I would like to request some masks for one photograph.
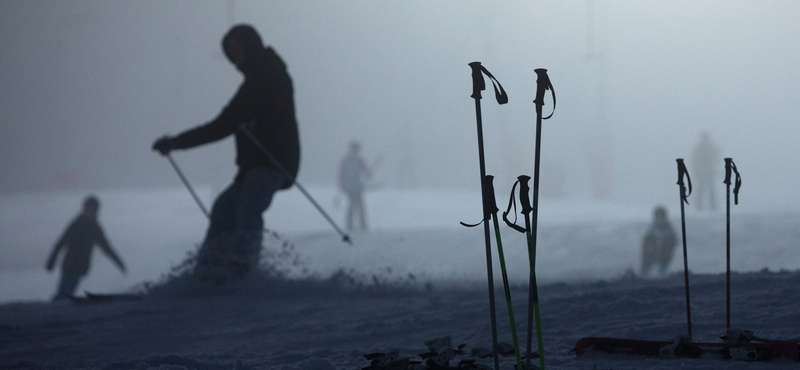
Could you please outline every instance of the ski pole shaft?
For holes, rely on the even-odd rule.
[[[730,292],[731,288],[730,273],[730,213],[731,207],[730,200],[731,188],[730,190],[731,182],[732,172],[736,174],[735,187],[734,186],[735,202],[738,205],[738,194],[741,183],[741,178],[732,158],[724,158],[726,172],[724,182],[726,185],[726,196],[727,200],[726,213],[726,322],[727,328],[731,328],[730,320],[731,314],[731,297]]]
[[[487,197],[486,202],[489,208],[487,210],[490,214],[493,222],[498,252],[498,256],[501,268],[505,296],[509,317],[513,344],[514,346],[518,369],[522,369],[522,365],[513,309],[504,256],[498,218],[497,215],[498,209],[496,205],[496,200],[494,196],[493,180],[493,176],[489,175],[484,177],[484,185],[485,189],[484,196]]]
[[[335,222],[297,180],[295,176],[288,172],[285,168],[259,140],[244,125],[240,127],[240,129],[281,173],[295,185],[317,210],[328,222],[342,238],[343,241],[349,244],[352,244],[349,237]]]
[[[490,75],[480,62],[473,62],[468,64],[470,65],[472,72],[473,91],[471,96],[475,101],[475,105],[477,129],[480,174],[482,197],[482,203],[484,211],[484,238],[486,255],[487,273],[489,296],[490,315],[492,335],[493,357],[495,370],[499,370],[499,360],[498,351],[496,315],[495,306],[495,296],[493,278],[493,273],[491,251],[491,235],[486,213],[487,207],[485,192],[484,179],[486,175],[484,153],[481,107],[480,101],[481,99],[481,91],[485,90],[485,82],[483,77],[483,73]],[[501,102],[501,95],[495,86],[496,96],[499,104],[503,104],[508,101],[506,96],[505,101]],[[502,96],[505,96],[504,91]]]
[[[172,157],[171,154],[167,153],[166,156],[174,169],[202,211],[207,218],[211,218],[209,213],[198,196],[189,182]]]
[[[537,242],[538,220],[539,185],[541,148],[542,121],[552,117],[552,112],[548,117],[543,117],[543,113],[544,100],[547,90],[550,90],[553,98],[553,112],[555,108],[556,102],[554,90],[546,69],[540,68],[535,70],[537,77],[537,90],[534,102],[536,110],[536,130],[533,187],[533,201],[531,210],[531,214],[529,244],[529,252],[531,264],[531,284],[529,296],[529,306],[533,306],[536,322],[536,327],[540,361],[540,369],[544,370],[545,366],[543,341],[543,337],[539,312],[538,297],[538,288],[536,287],[535,270],[535,263]],[[527,368],[530,369],[530,360],[528,356],[527,364]]]
[[[678,182],[680,194],[681,218],[684,265],[685,290],[687,313],[688,336],[691,337],[692,333],[691,314],[690,303],[689,275],[688,268],[688,258],[686,236],[686,228],[684,203],[688,204],[688,195],[686,191],[686,187],[683,181],[684,176],[687,178],[689,186],[689,192],[691,192],[691,182],[683,160],[684,159],[677,159],[678,167]]]

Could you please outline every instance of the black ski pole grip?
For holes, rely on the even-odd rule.
[[[485,175],[482,182],[482,189],[483,213],[483,220],[475,224],[469,224],[462,222],[459,223],[466,227],[475,227],[484,222],[489,222],[492,215],[496,215],[499,210],[497,207],[494,194],[493,181],[494,176],[490,175]]]
[[[472,69],[473,91],[471,97],[478,100],[482,98],[481,91],[485,90],[485,81],[484,81],[481,69],[482,69],[481,62],[474,62],[468,64]]]
[[[678,167],[678,180],[677,184],[684,188],[685,185],[683,179],[685,176],[688,184],[688,192],[681,194],[684,202],[688,205],[688,197],[691,193],[692,189],[691,180],[687,169],[682,158],[676,159]]]
[[[726,173],[724,183],[731,186],[731,178],[732,172],[736,174],[736,179],[734,183],[734,189],[733,191],[735,200],[735,204],[738,205],[738,195],[741,185],[741,178],[737,168],[735,164],[731,158],[724,158],[725,164]]]
[[[541,118],[544,120],[551,118],[554,112],[556,105],[556,96],[551,82],[547,74],[547,70],[543,68],[535,69],[537,76],[537,91],[536,96],[534,102],[537,107],[537,109],[541,110],[541,107],[545,105],[544,98],[548,89],[551,91],[552,96],[554,105],[553,110],[549,116]]]
[[[521,175],[517,177],[520,184],[519,194],[521,206],[522,207],[521,214],[527,215],[533,210],[530,199],[529,195],[530,189],[528,183],[531,177],[526,175]]]
[[[499,210],[497,207],[493,185],[494,176],[490,175],[486,175],[484,178],[483,188],[484,206],[484,220],[489,220],[492,214],[496,214]]]
[[[508,97],[502,86],[496,78],[484,67],[478,62],[468,63],[472,69],[473,87],[473,95],[470,97],[477,99],[481,99],[481,91],[485,90],[485,82],[481,74],[485,74],[492,82],[496,97],[497,102],[501,105],[508,103]]]

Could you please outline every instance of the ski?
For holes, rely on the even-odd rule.
[[[141,300],[144,296],[143,294],[131,293],[127,294],[125,293],[93,293],[87,291],[84,296],[71,296],[70,298],[73,302],[82,303],[103,303],[121,301],[126,301]]]
[[[641,355],[649,357],[674,358],[698,358],[704,354],[714,354],[726,359],[749,361],[767,361],[782,358],[800,361],[800,344],[792,341],[746,342],[721,342],[713,343],[693,342],[683,339],[668,341],[643,340],[605,337],[587,337],[579,340],[573,350],[578,357],[588,352],[622,353],[632,355]]]

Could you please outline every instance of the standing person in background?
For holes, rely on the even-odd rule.
[[[361,231],[367,230],[366,217],[363,198],[367,180],[372,176],[370,169],[366,162],[360,154],[360,143],[354,140],[350,144],[348,152],[342,160],[339,169],[338,184],[340,190],[344,192],[348,200],[347,215],[346,215],[348,231],[354,231],[354,220],[357,216]]]
[[[695,180],[695,192],[697,195],[697,205],[699,210],[704,210],[706,201],[708,202],[709,210],[716,211],[716,199],[715,186],[717,185],[719,170],[723,165],[719,147],[712,142],[708,132],[703,132],[699,141],[695,146],[692,153],[693,166],[690,170],[691,174]]]
[[[652,223],[644,238],[642,246],[642,255],[641,276],[646,277],[650,275],[651,270],[655,265],[658,269],[658,277],[665,277],[666,271],[672,259],[677,243],[677,238],[676,234],[668,220],[666,209],[662,206],[657,206],[654,211]]]
[[[194,276],[200,280],[224,283],[229,277],[242,278],[259,262],[263,230],[263,214],[268,208],[276,191],[291,188],[299,170],[300,152],[299,137],[293,97],[293,85],[285,64],[272,48],[264,45],[256,30],[251,25],[236,25],[229,30],[222,40],[222,48],[227,58],[245,77],[234,97],[214,120],[184,132],[175,137],[165,136],[153,143],[153,149],[165,156],[175,149],[186,149],[223,139],[231,135],[235,136],[238,171],[232,184],[217,197],[212,208],[208,230],[198,253]]]
[[[111,247],[98,221],[99,201],[95,196],[89,194],[84,201],[81,213],[72,221],[54,246],[45,266],[48,271],[52,271],[54,267],[59,254],[64,248],[66,251],[62,263],[62,270],[61,279],[56,293],[52,300],[58,300],[72,297],[82,277],[87,274],[90,266],[91,256],[94,245],[98,245],[103,252],[117,265],[122,272],[126,273],[126,267],[120,258]]]

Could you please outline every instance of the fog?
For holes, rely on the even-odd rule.
[[[678,204],[676,158],[688,158],[701,132],[708,131],[727,157],[733,157],[743,175],[742,202],[744,208],[792,208],[799,201],[796,188],[800,105],[796,103],[800,81],[800,3],[792,1],[413,1],[391,2],[359,1],[0,1],[0,191],[8,193],[60,190],[86,190],[180,185],[169,163],[149,148],[163,134],[175,134],[214,118],[234,93],[242,78],[219,49],[221,37],[233,23],[252,23],[287,64],[293,80],[302,151],[299,181],[306,184],[333,185],[337,166],[350,140],[360,139],[365,157],[378,162],[375,185],[390,187],[478,188],[478,156],[469,62],[480,61],[501,81],[511,99],[508,105],[498,106],[488,90],[482,102],[488,173],[495,175],[498,193],[507,193],[517,175],[533,173],[536,68],[547,68],[559,101],[553,119],[544,122],[542,149],[542,193],[549,197],[603,199],[620,202]],[[228,183],[236,171],[231,138],[174,155],[192,181],[218,189]],[[597,167],[608,175],[607,189],[598,188]],[[723,165],[720,160],[720,198]]]

